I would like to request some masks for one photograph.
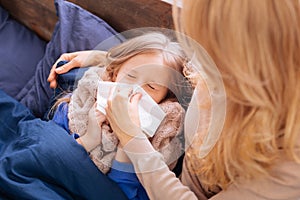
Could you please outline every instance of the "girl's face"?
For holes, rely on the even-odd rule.
[[[122,64],[118,72],[114,76],[114,81],[119,82],[140,85],[153,99],[157,103],[161,102],[166,96],[168,92],[168,88],[167,86],[170,79],[169,67],[165,66],[162,55],[157,53],[149,53],[137,55],[131,58]],[[169,68],[169,70],[165,69]]]

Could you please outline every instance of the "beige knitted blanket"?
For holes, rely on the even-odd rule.
[[[183,143],[182,139],[183,129],[183,123],[185,112],[181,105],[177,102],[167,100],[159,104],[159,105],[166,114],[166,116],[160,125],[155,134],[150,140],[154,148],[162,154],[166,163],[169,165],[170,169],[174,167],[178,159],[183,152]],[[86,71],[82,78],[79,80],[77,88],[73,91],[69,105],[69,110],[68,114],[69,120],[69,128],[72,133],[76,133],[82,136],[82,135],[86,133],[88,121],[88,113],[96,101],[98,81],[101,80],[101,74],[105,68],[96,67],[92,67]],[[98,168],[100,170],[104,173],[108,172],[110,168],[116,152],[116,148],[118,144],[118,140],[109,125],[103,123],[101,129],[102,135],[100,143],[97,147],[90,152],[90,157]]]

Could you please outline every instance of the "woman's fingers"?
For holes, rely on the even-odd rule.
[[[140,93],[134,93],[136,94],[132,94],[130,97],[128,105],[128,111],[129,117],[132,123],[133,123],[137,126],[140,127],[140,119],[138,109],[138,104],[142,96],[142,94]]]
[[[142,95],[141,93],[136,93],[132,95],[131,95],[130,99],[130,103],[136,105],[138,105],[139,100],[141,99]]]
[[[119,91],[115,91],[111,98],[109,98],[108,103],[108,105],[106,109],[106,115],[111,127],[116,134],[119,139],[123,147],[131,139],[136,135],[140,134],[142,131],[133,118],[134,117],[138,118],[138,122],[139,121],[138,110],[138,103],[140,96],[141,95],[136,95],[132,96],[131,101],[130,103],[129,99],[128,94],[127,92],[127,97],[124,92]]]

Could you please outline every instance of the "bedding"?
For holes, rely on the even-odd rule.
[[[114,182],[101,173],[89,158],[87,152],[62,128],[51,121],[43,121],[37,118],[24,106],[1,90],[0,91],[0,199],[53,199],[57,200],[62,199],[126,199],[123,193]]]
[[[13,97],[15,97],[29,80],[33,75],[36,69],[36,66],[41,58],[44,56],[45,46],[46,48],[46,42],[38,37],[36,34],[12,18],[6,10],[0,7],[0,87],[8,94]]]
[[[100,50],[105,50],[121,42],[118,38],[114,37],[117,33],[114,29],[101,19],[87,11],[76,5],[67,1],[61,0],[55,0],[56,11],[59,19],[56,25],[51,39],[46,46],[44,55],[40,60],[36,66],[28,66],[36,69],[26,84],[22,84],[22,88],[15,97],[19,101],[30,109],[35,116],[42,118],[48,108],[50,99],[53,94],[53,90],[49,86],[47,79],[50,70],[53,64],[59,57],[62,53],[83,50],[92,49],[102,42],[106,41],[106,39],[113,37],[116,39],[111,39],[103,45],[99,45],[103,48]]]
[[[62,53],[88,49],[92,49],[100,43],[105,42],[101,47],[105,50],[121,42],[121,38],[106,39],[115,35],[116,31],[101,19],[72,3],[61,0],[55,0],[55,4],[59,18],[51,39],[47,44],[32,32],[11,18],[5,10],[1,8],[0,40],[1,44],[0,49],[0,129],[0,199],[7,199],[126,199],[123,193],[115,183],[102,174],[90,159],[85,150],[63,129],[51,121],[41,120],[54,93],[46,79],[53,64]],[[82,75],[79,68],[71,73],[60,78],[63,82],[67,76],[67,84],[74,83],[76,77]],[[16,43],[8,43],[14,41]]]

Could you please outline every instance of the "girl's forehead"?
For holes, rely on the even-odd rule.
[[[124,63],[122,67],[128,68],[132,69],[131,68],[139,67],[141,65],[151,65],[149,64],[163,65],[164,63],[163,55],[158,53],[146,53],[144,54],[140,54],[135,56],[131,58],[127,61]]]

